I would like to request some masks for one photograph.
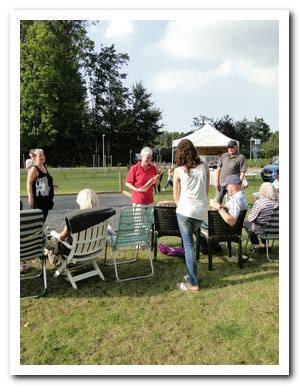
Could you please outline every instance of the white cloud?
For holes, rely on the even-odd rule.
[[[249,61],[241,60],[238,61],[226,60],[214,69],[203,71],[180,70],[162,71],[155,74],[153,78],[153,85],[157,91],[164,92],[172,92],[176,90],[183,92],[192,92],[201,88],[202,86],[214,81],[231,76],[237,76],[248,81],[250,83],[263,87],[269,87],[277,85],[278,73],[278,67],[264,67]]]
[[[160,41],[151,46],[151,50],[157,49],[165,55],[184,60],[209,61],[232,59],[238,58],[273,66],[278,64],[278,21],[254,20],[210,20],[206,21],[202,20],[176,20],[168,23],[165,35]]]
[[[110,22],[105,32],[105,37],[108,39],[123,40],[128,38],[134,31],[134,25],[132,21],[126,20],[121,20],[118,19],[110,21]]]

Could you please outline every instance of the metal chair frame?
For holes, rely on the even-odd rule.
[[[154,275],[154,271],[152,251],[152,230],[154,218],[153,217],[153,206],[140,207],[126,206],[120,209],[118,228],[115,232],[116,233],[108,238],[108,242],[112,249],[113,264],[115,270],[116,280],[120,282],[125,281],[150,277]],[[149,251],[150,273],[143,275],[137,275],[129,277],[125,277],[121,278],[118,271],[118,266],[124,264],[137,262],[140,249]],[[135,257],[126,259],[119,257],[119,252],[131,251],[134,250]],[[104,264],[110,265],[105,254]]]
[[[270,259],[269,254],[269,249],[273,249],[274,241],[277,240],[279,241],[279,208],[278,206],[273,209],[273,210],[266,226],[264,229],[264,233],[258,235],[266,239],[266,245],[265,243],[266,251],[266,256],[268,261],[270,262],[279,261],[276,259]],[[245,250],[247,250],[247,247],[250,237],[249,233],[246,241]],[[270,241],[272,241],[272,245],[270,245]]]

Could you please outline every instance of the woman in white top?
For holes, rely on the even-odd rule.
[[[196,231],[200,228],[202,221],[207,218],[208,201],[207,198],[209,187],[209,168],[198,156],[197,151],[192,142],[186,139],[182,139],[178,145],[176,153],[176,162],[178,166],[174,171],[173,184],[173,190],[174,200],[177,206],[176,213],[180,231],[182,237],[185,254],[185,261],[187,274],[185,277],[186,282],[177,284],[178,288],[184,291],[199,291],[199,287],[197,275],[197,267],[193,236]]]

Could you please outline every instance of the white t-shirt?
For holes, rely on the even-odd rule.
[[[185,216],[201,220],[207,219],[208,202],[207,198],[206,189],[206,172],[205,165],[206,164],[202,163],[195,168],[189,170],[189,174],[185,171],[184,167],[179,167],[180,189],[180,194],[179,201],[177,207],[176,212]]]

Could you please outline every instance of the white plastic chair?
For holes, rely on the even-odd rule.
[[[96,260],[100,257],[104,255],[107,238],[107,218],[111,217],[115,212],[112,208],[102,209],[93,209],[80,210],[67,216],[66,220],[71,242],[61,241],[57,232],[52,231],[51,234],[57,242],[55,253],[58,257],[61,263],[53,276],[57,277],[63,272],[65,272],[73,288],[78,289],[76,282],[88,278],[95,276],[99,276],[103,281],[105,279],[98,265]],[[85,272],[74,275],[71,274],[80,267],[86,266],[88,262],[93,265],[93,269]],[[64,253],[60,254],[58,251],[59,242],[69,249],[69,254]]]

